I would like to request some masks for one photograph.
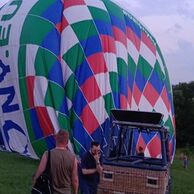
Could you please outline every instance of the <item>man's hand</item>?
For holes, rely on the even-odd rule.
[[[99,174],[101,174],[103,170],[103,169],[100,163],[100,153],[99,153],[95,155],[94,154],[94,158],[96,161],[96,169]]]
[[[101,174],[103,172],[103,168],[100,163],[99,161],[97,164],[96,162],[96,169],[99,174]]]
[[[100,155],[101,154],[96,154],[93,156],[96,161],[96,163],[99,163]]]

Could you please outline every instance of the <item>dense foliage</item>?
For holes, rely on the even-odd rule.
[[[176,127],[176,131],[177,147],[189,147],[194,145],[194,80],[193,82],[187,83],[180,83],[177,85],[173,86],[174,103],[175,111]]]

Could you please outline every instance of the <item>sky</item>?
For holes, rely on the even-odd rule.
[[[194,81],[194,10],[194,0],[111,0],[120,5],[134,16],[147,27],[147,28],[155,38],[161,49],[169,74],[170,80],[172,84],[176,84],[186,82]],[[1,6],[9,0],[0,0],[0,6]]]

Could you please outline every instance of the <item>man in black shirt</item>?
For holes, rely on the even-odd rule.
[[[102,161],[100,153],[100,145],[98,142],[94,141],[91,143],[91,147],[90,150],[86,152],[83,156],[81,160],[81,164],[80,183],[80,188],[81,194],[97,194],[97,190],[100,179],[100,174],[102,171],[103,170],[102,165]]]

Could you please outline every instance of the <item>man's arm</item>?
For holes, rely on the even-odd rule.
[[[97,170],[96,168],[92,169],[88,169],[82,168],[82,173],[85,175],[92,174],[98,171]]]
[[[42,173],[46,168],[47,160],[46,152],[45,152],[42,157],[36,172],[33,178],[33,185],[34,185],[36,180]]]
[[[78,194],[78,172],[77,167],[78,169],[77,165],[77,161],[75,157],[74,164],[72,174],[72,183],[74,194]]]
[[[94,158],[96,162],[96,170],[100,175],[103,171],[103,168],[101,162],[100,163],[101,159],[100,154],[96,154],[94,157]]]
[[[101,162],[97,162],[96,165],[96,169],[99,174],[101,174],[103,172],[103,168],[101,164],[99,163]]]
[[[100,155],[98,154],[97,153],[94,157],[94,158],[96,162],[96,168],[89,169],[83,168],[82,167],[82,172],[84,175],[93,174],[96,172],[98,172],[100,174],[103,170],[102,166],[100,162]]]

